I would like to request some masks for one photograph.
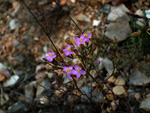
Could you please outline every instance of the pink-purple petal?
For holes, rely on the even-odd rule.
[[[75,40],[78,41],[79,41],[79,39],[76,35],[75,37]]]
[[[49,51],[46,52],[49,54],[51,54],[51,52]]]
[[[68,78],[71,79],[73,78],[69,75],[71,74],[67,74]]]
[[[84,75],[86,74],[86,71],[82,70],[79,72]]]
[[[67,48],[71,48],[71,44],[70,46],[68,43]]]
[[[93,33],[89,33],[88,36],[88,38],[91,38],[92,34]]]
[[[76,77],[79,78],[81,74],[79,72],[78,74],[77,72]]]
[[[81,33],[80,38],[84,39],[86,37],[82,34]]]
[[[74,67],[77,71],[78,67],[77,64],[76,66],[75,64]]]
[[[63,52],[67,52],[68,50],[67,49],[63,49]]]
[[[69,54],[68,50],[65,54],[65,56],[68,56]]]
[[[56,58],[56,54],[55,56],[54,54],[52,58]]]
[[[69,69],[72,70],[74,68],[71,66],[69,66]]]
[[[72,74],[76,75],[77,73],[77,71],[75,70],[70,71],[72,72]]]

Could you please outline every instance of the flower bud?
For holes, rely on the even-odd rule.
[[[107,27],[105,25],[104,30],[104,34],[107,30]]]
[[[73,43],[68,39],[67,39],[64,41],[68,44],[73,45]]]

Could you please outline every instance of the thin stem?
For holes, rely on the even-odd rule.
[[[80,28],[72,18],[67,14],[67,16],[70,20],[74,21],[73,22],[80,31],[83,35],[83,33],[82,30]],[[58,6],[60,7],[62,11],[64,11],[58,3],[54,0],[54,1],[57,5]]]
[[[72,77],[75,85],[77,89],[81,94],[86,96],[90,101],[91,102],[92,102],[91,98],[85,93],[82,92],[77,85],[77,84],[74,78]]]
[[[45,30],[41,24],[37,19],[33,13],[32,12],[24,1],[24,0],[21,1],[23,2],[25,6],[31,14],[36,21],[44,32],[48,37],[53,46],[58,54],[62,59],[64,61],[57,48],[53,42],[51,38]]]

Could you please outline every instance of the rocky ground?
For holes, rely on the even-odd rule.
[[[149,42],[150,38],[149,33],[150,5],[150,0],[135,0],[131,1],[127,0],[97,0],[93,1],[89,0],[61,0],[60,4],[61,8],[55,3],[48,0],[32,0],[34,1],[25,0],[25,2],[33,14],[31,14],[25,5],[21,0],[1,0],[0,3],[0,76],[0,113],[27,113],[25,112],[34,113],[72,113],[76,112],[83,113],[125,113],[129,112],[134,113],[150,113],[150,87],[149,89],[150,81],[150,57]],[[46,56],[47,52],[52,46],[45,32],[49,35],[57,47],[63,50],[67,45],[65,41],[67,39],[74,40],[74,36],[80,34],[80,30],[86,32],[96,30],[99,32],[104,30],[106,27],[107,29],[105,33],[106,41],[112,43],[116,40],[120,50],[124,51],[124,58],[122,61],[121,68],[117,70],[116,75],[111,77],[113,70],[112,70],[114,63],[112,59],[99,57],[101,62],[98,67],[99,71],[104,71],[101,73],[106,73],[104,77],[103,77],[106,82],[103,87],[105,94],[101,91],[96,89],[96,83],[89,79],[79,78],[77,84],[81,90],[89,96],[92,96],[92,102],[89,102],[88,98],[80,93],[74,85],[73,81],[69,79],[66,75],[59,71],[55,71],[51,66],[41,59]],[[126,43],[130,41],[132,37],[138,36],[138,35],[149,40],[144,45],[144,49],[134,48],[127,45]],[[40,26],[33,17],[34,14],[35,17],[41,25],[45,31],[42,30]],[[99,79],[95,74],[95,72],[90,72],[98,81]],[[63,85],[56,82],[62,83],[63,80]],[[138,43],[139,46],[142,43]]]

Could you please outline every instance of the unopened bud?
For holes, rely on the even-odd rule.
[[[105,25],[104,30],[104,34],[107,30],[107,27]]]
[[[68,39],[67,39],[64,41],[68,44],[73,45],[73,43]]]

